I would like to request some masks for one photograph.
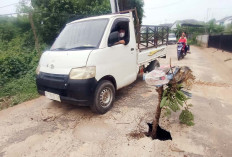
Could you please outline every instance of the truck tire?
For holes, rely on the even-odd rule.
[[[110,110],[112,108],[115,98],[115,88],[113,84],[109,81],[107,80],[104,80],[100,81],[96,88],[93,101],[93,104],[90,106],[92,111],[99,114],[103,114]]]
[[[147,73],[145,72],[150,72],[158,67],[160,67],[160,65],[158,61],[156,60],[155,60],[151,62],[150,63],[145,69],[144,72]]]

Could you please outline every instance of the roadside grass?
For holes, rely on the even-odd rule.
[[[39,96],[37,92],[35,81],[35,68],[33,68],[24,76],[18,79],[13,79],[5,84],[5,85],[1,87],[0,94],[0,110],[16,105],[23,102],[31,99],[36,98]]]

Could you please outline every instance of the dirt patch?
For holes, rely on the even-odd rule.
[[[138,139],[137,140],[141,138],[145,137],[145,133],[136,131],[133,131],[130,133],[126,135],[134,139]]]
[[[231,84],[224,83],[212,82],[207,82],[199,80],[195,81],[195,84],[198,85],[210,86],[219,87],[231,87]]]
[[[6,108],[10,107],[10,105],[12,101],[11,97],[3,97],[1,98],[0,99],[0,110],[2,110]]]

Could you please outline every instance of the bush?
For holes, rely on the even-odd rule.
[[[34,39],[33,34],[30,28],[30,23],[29,25],[28,17],[16,17],[18,18],[12,17],[13,18],[0,18],[0,90],[0,109],[20,103],[29,100],[38,96],[36,88],[35,79],[35,70],[38,64],[40,53],[36,52],[34,48]],[[44,49],[46,45],[42,45],[42,49]]]
[[[23,76],[22,72],[20,72],[17,74],[21,73],[21,75],[16,76],[18,77],[12,77],[9,82],[9,79],[1,80],[5,84],[2,84],[0,92],[0,98],[7,98],[9,99],[7,107],[8,106],[12,106],[31,99],[38,97],[35,80],[35,70],[36,68],[38,63],[39,55],[37,55],[32,58],[30,63],[27,66],[27,68],[22,70],[24,74]],[[9,71],[9,73],[10,75],[12,71]],[[0,103],[0,109],[1,107],[1,101]],[[14,76],[13,73],[12,76]]]
[[[10,78],[17,78],[21,75],[25,74],[26,70],[27,72],[27,66],[26,68],[27,63],[26,63],[24,58],[19,56],[7,56],[7,57],[2,59],[1,61],[0,59],[0,73],[4,76]]]
[[[194,121],[194,117],[192,113],[188,110],[183,110],[180,115],[179,118],[180,122],[189,126],[193,126],[194,124],[193,119]]]
[[[33,68],[34,64],[37,64],[36,61],[38,61],[38,56],[35,51],[34,52],[26,54],[22,53],[17,54],[6,53],[4,56],[0,57],[0,86],[7,82],[5,81],[9,81],[12,79],[19,78],[23,76],[32,68]]]

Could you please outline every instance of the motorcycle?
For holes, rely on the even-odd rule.
[[[177,45],[177,58],[179,61],[182,57],[183,59],[186,54],[186,51],[185,50],[186,44],[183,42],[178,42]]]

